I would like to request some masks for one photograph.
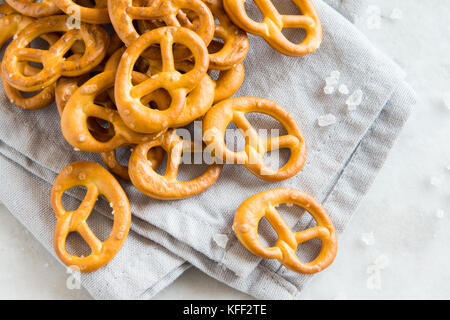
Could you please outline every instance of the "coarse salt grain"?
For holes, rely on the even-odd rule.
[[[362,233],[361,236],[361,240],[365,245],[370,246],[374,245],[375,241],[374,235],[373,231],[366,233]]]
[[[347,95],[349,94],[349,90],[347,86],[345,84],[341,84],[338,89],[339,93],[344,94],[342,95]]]
[[[394,8],[391,13],[390,15],[390,19],[395,20],[399,20],[403,18],[403,12],[398,8]]]
[[[363,97],[363,93],[362,90],[358,89],[359,90],[355,90],[348,98],[345,103],[348,107],[348,110],[353,111],[351,110],[356,110],[356,107],[360,105],[362,102]]]
[[[446,108],[450,110],[450,92],[446,92],[445,94],[444,92],[443,98],[444,104],[446,107]]]
[[[331,86],[328,86],[324,87],[324,93],[328,95],[332,94],[335,91],[335,87]]]
[[[317,121],[319,126],[322,127],[324,127],[332,125],[336,123],[336,117],[332,114],[325,114],[327,115],[320,116]]]
[[[442,219],[444,217],[445,213],[443,209],[438,209],[436,212],[436,217],[440,219]]]
[[[213,239],[216,244],[220,247],[225,249],[228,242],[228,236],[224,234],[214,234]]]
[[[374,264],[376,266],[381,270],[384,269],[390,265],[390,260],[388,256],[384,254],[382,254],[375,259]]]

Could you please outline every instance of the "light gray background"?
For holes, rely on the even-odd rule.
[[[340,240],[340,252],[334,264],[327,270],[316,276],[303,293],[304,298],[320,299],[347,298],[351,299],[428,298],[450,298],[450,271],[447,266],[450,262],[450,235],[447,231],[450,226],[450,170],[446,169],[450,162],[450,111],[443,105],[443,94],[450,90],[450,2],[446,0],[373,0],[372,4],[379,6],[384,16],[380,30],[368,30],[363,16],[355,23],[374,43],[405,69],[408,74],[407,79],[419,95],[419,101],[378,177]],[[67,274],[64,269],[0,204],[0,298],[21,298],[90,299],[89,295],[83,290],[67,290],[66,285]],[[194,269],[190,269],[175,282],[156,297],[162,299],[240,299],[246,296],[208,277]],[[380,253],[390,257],[391,265],[381,272],[382,290],[373,291],[366,288],[367,277],[366,269]],[[375,233],[375,245],[366,247],[361,241],[361,234],[370,231]],[[392,21],[388,17],[394,7],[400,8],[404,16],[402,20]],[[436,215],[437,209],[443,209],[446,215],[440,220]],[[441,182],[439,187],[434,186],[429,182],[433,179]]]

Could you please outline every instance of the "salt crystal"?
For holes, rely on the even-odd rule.
[[[91,84],[89,85],[84,85],[80,90],[81,93],[84,94],[91,94],[95,93],[96,90],[97,92],[98,86],[95,84]]]
[[[333,93],[335,90],[336,89],[332,86],[326,86],[324,89],[324,93],[328,95]]]
[[[430,184],[433,186],[438,187],[440,186],[442,181],[441,182],[441,178],[437,177],[431,177],[430,180]]]
[[[293,207],[293,203],[286,203],[286,206],[289,207]]]
[[[218,246],[225,249],[228,241],[228,236],[224,234],[214,234],[213,239]]]
[[[369,276],[367,280],[366,285],[369,290],[381,290],[381,276],[379,271],[378,271]]]
[[[79,151],[81,150],[79,149],[75,147],[74,146],[73,150],[78,152]]]
[[[112,209],[113,207],[113,203],[110,202],[109,205]]]
[[[367,233],[362,233],[361,236],[361,240],[365,245],[370,246],[374,245],[375,241],[374,234],[372,230],[371,232]]]
[[[443,218],[445,213],[443,209],[438,209],[436,212],[436,217],[440,219],[441,219]]]
[[[367,9],[366,8],[366,12],[369,16],[370,15],[376,14],[381,15],[381,8],[379,6],[375,5],[369,5]]]
[[[389,266],[390,262],[390,261],[389,257],[383,254],[381,255],[375,259],[374,264],[376,266],[381,270],[382,269],[384,269]]]
[[[390,15],[390,19],[395,20],[399,20],[403,18],[403,12],[398,8],[394,8],[391,13]]]
[[[348,95],[349,94],[349,90],[347,86],[345,84],[341,84],[338,89],[339,92],[344,95]]]
[[[327,115],[320,116],[318,119],[318,124],[320,127],[324,127],[332,125],[336,123],[336,117],[332,114],[325,114]]]
[[[124,235],[124,233],[122,232],[120,232],[116,234],[115,238],[118,240],[119,240],[123,239]]]
[[[81,171],[78,175],[78,179],[82,181],[86,179],[86,174],[82,172]]]
[[[78,142],[84,142],[85,140],[86,139],[84,135],[80,135],[78,138]]]
[[[381,10],[379,6],[373,5],[371,5],[367,8],[366,12],[368,16],[366,20],[366,22],[367,28],[371,30],[376,29],[380,29],[381,27]]]
[[[351,94],[345,102],[348,107],[348,110],[355,110],[357,106],[359,106],[362,102],[363,94],[362,90],[358,89]]]
[[[450,110],[450,92],[446,92],[445,94],[444,92],[443,99],[444,103],[446,107],[446,108]]]
[[[113,216],[115,213],[115,211],[113,209],[111,213]]]

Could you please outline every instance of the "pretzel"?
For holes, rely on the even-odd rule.
[[[130,179],[128,171],[129,171],[128,166],[120,164],[116,157],[116,150],[101,153],[102,160],[111,172],[117,176],[125,180],[129,181]],[[158,169],[164,159],[164,150],[159,147],[150,150],[147,156],[148,161],[153,170]]]
[[[6,4],[0,4],[0,14],[3,15],[7,15],[15,13],[17,13],[17,11],[13,9],[10,5]]]
[[[186,126],[193,121],[203,116],[211,107],[214,101],[215,94],[218,89],[218,81],[214,81],[206,74],[199,82],[197,86],[187,96],[185,106],[182,111],[181,114],[172,121],[170,126],[174,128]],[[186,73],[192,70],[195,66],[193,62],[189,61],[177,61],[175,64],[175,69],[182,72]],[[162,69],[162,66],[160,62],[150,61],[149,69],[146,72],[151,75],[160,73]],[[168,108],[163,109],[158,107],[159,110],[164,110]]]
[[[172,128],[158,138],[152,141],[138,145],[132,153],[129,162],[129,172],[130,178],[134,186],[140,191],[150,197],[163,200],[167,200],[182,199],[196,195],[202,192],[211,186],[217,181],[222,169],[222,165],[216,164],[211,164],[204,174],[190,181],[177,181],[177,175],[183,152],[196,152],[193,141],[183,141],[176,133]],[[162,147],[168,155],[166,173],[163,175],[158,174],[147,160],[147,155],[150,150],[156,147]]]
[[[214,81],[215,83],[215,89],[214,104],[220,101],[228,98],[234,95],[239,89],[244,81],[245,71],[243,63],[235,64],[231,69],[220,71],[218,78]]]
[[[284,109],[276,103],[266,99],[254,97],[239,97],[221,101],[210,109],[205,116],[203,122],[203,139],[208,148],[216,158],[224,161],[242,164],[251,172],[259,178],[272,181],[280,181],[291,177],[298,173],[302,168],[306,159],[306,146],[302,131],[292,116]],[[287,131],[287,135],[263,140],[259,135],[245,116],[248,112],[254,112],[266,114],[276,119],[284,126]],[[224,139],[225,131],[230,122],[235,123],[238,128],[244,132],[246,142],[244,151],[235,152],[227,148]],[[288,161],[282,168],[275,170],[267,166],[263,161],[263,157],[266,152],[283,148],[289,148],[291,153]]]
[[[72,0],[53,0],[56,6],[69,16],[75,14],[76,14],[80,21],[93,24],[106,24],[110,23],[107,6],[107,0],[94,0],[95,4],[93,7],[84,6],[79,4]]]
[[[115,98],[118,110],[124,122],[132,129],[138,132],[150,133],[164,130],[171,126],[176,121],[178,116],[182,113],[186,103],[186,95],[196,87],[207,71],[209,61],[207,49],[202,39],[195,33],[186,28],[178,27],[162,27],[144,34],[129,46],[123,55],[117,70],[115,86]],[[132,72],[135,64],[140,55],[153,44],[160,44],[162,56],[162,72],[156,74],[138,85],[134,86],[132,82]],[[175,69],[173,55],[173,43],[179,43],[185,45],[193,54],[195,61],[193,69],[183,75]],[[165,110],[161,111],[148,108],[141,102],[141,98],[161,88],[165,89],[171,97],[171,105]]]
[[[227,13],[233,22],[247,32],[263,37],[268,44],[278,51],[289,56],[300,56],[308,54],[316,50],[320,45],[322,37],[322,29],[319,17],[312,0],[291,0],[301,11],[302,15],[284,15],[280,14],[274,5],[271,0],[254,0],[264,17],[263,22],[257,22],[253,20],[247,15],[245,7],[245,0],[223,0],[223,4]],[[299,28],[305,30],[306,35],[302,42],[298,44],[291,42],[283,35],[282,30],[286,28]]]
[[[43,0],[39,2],[32,0],[5,0],[13,9],[22,14],[26,16],[34,17],[38,18],[45,17],[61,13],[59,9],[52,0]]]
[[[241,244],[252,253],[260,257],[268,259],[277,259],[286,267],[291,270],[300,273],[311,274],[319,272],[328,267],[334,261],[337,251],[337,239],[334,226],[327,212],[318,201],[308,194],[298,190],[290,188],[279,188],[259,193],[249,198],[243,202],[237,210],[234,218],[233,229]],[[292,204],[296,204],[310,213],[316,222],[317,226],[295,233],[291,230],[283,218],[281,217],[276,208],[280,203]],[[319,254],[313,261],[306,263],[302,262],[296,255],[296,250],[299,244],[306,242],[319,237],[321,241],[321,249]],[[263,246],[259,239],[258,232],[258,227],[259,221],[264,217],[267,219],[278,235],[276,246],[267,248]]]
[[[208,7],[200,0],[164,0],[144,1],[122,0],[108,0],[108,8],[111,21],[117,34],[128,47],[140,36],[133,24],[133,20],[153,20],[162,19],[167,26],[181,26],[189,28],[197,33],[207,46],[210,43],[214,35],[214,19]],[[188,58],[190,53],[183,47],[175,47],[174,56],[176,60]],[[158,60],[162,57],[158,48],[152,48],[145,53],[149,58]],[[196,13],[196,18],[194,22],[190,21],[188,16],[182,11],[184,9]]]
[[[232,68],[233,66],[242,62],[245,58],[249,49],[249,41],[247,35],[244,31],[233,24],[224,10],[221,0],[203,0],[211,11],[213,15],[219,22],[215,27],[214,37],[223,40],[223,43],[213,40],[210,47],[213,48],[214,53],[210,53],[210,68],[217,70],[224,70]],[[220,46],[216,49],[218,44]]]
[[[34,19],[15,13],[9,8],[11,7],[5,5],[5,6],[1,7],[2,11],[5,15],[0,18],[0,51],[5,43],[10,39],[14,37],[19,31],[23,29],[27,26],[35,21]]]
[[[52,17],[43,18],[29,25],[18,34],[17,38],[13,40],[7,49],[2,64],[2,75],[12,86],[20,90],[28,92],[36,91],[52,84],[61,76],[78,76],[91,70],[99,64],[105,56],[109,38],[107,33],[100,25],[91,25],[80,22],[80,29],[70,29],[66,22],[67,16],[50,16]],[[62,37],[47,50],[29,48],[28,45],[36,38],[44,34],[53,32],[63,32]],[[67,52],[77,40],[83,40],[86,46],[83,56],[76,59],[65,59],[64,56]],[[25,76],[21,67],[21,63],[26,61],[38,62],[43,65],[42,71],[33,76]]]
[[[5,93],[10,102],[21,108],[30,110],[34,110],[38,109],[43,108],[49,105],[54,101],[55,95],[55,85],[53,84],[43,89],[39,92],[33,96],[29,97],[25,97],[20,90],[18,90],[2,79],[2,82]],[[27,63],[23,63],[23,71],[26,76],[31,76],[37,74],[41,70],[31,66]],[[59,37],[55,34],[45,34],[40,37],[50,45],[56,42]],[[34,21],[34,19],[23,16],[20,16],[29,20],[30,23]]]
[[[84,151],[93,152],[105,152],[113,150],[124,145],[137,144],[149,141],[154,139],[162,133],[144,134],[135,132],[128,128],[124,123],[116,110],[110,109],[94,104],[95,97],[114,86],[114,71],[105,71],[92,78],[75,91],[65,106],[62,114],[61,123],[62,132],[67,141],[74,147]],[[96,138],[89,129],[88,118],[95,118],[108,122],[113,130],[113,135],[106,140]]]
[[[57,219],[54,236],[54,250],[63,263],[68,266],[77,266],[81,272],[92,272],[102,267],[112,260],[122,246],[129,232],[131,220],[131,210],[127,196],[118,182],[106,169],[96,163],[84,161],[75,162],[64,168],[55,180],[51,193],[51,203]],[[114,217],[114,223],[108,239],[102,243],[88,226],[87,220],[93,209],[99,195],[105,196],[112,206]],[[68,253],[66,249],[66,240],[70,232],[78,232],[91,249],[91,254],[86,257],[79,257]],[[65,191],[78,186],[83,186],[87,188],[86,195],[79,207],[73,211],[66,211],[62,204],[62,197]]]
[[[33,110],[43,108],[49,105],[54,101],[55,97],[55,84],[50,85],[35,95],[31,97],[24,97],[21,92],[10,85],[6,81],[2,81],[3,87],[6,95],[10,102],[21,108],[26,109]],[[41,70],[30,66],[27,63],[24,67],[24,75],[31,76],[39,72]]]

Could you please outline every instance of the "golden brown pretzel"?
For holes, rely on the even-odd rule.
[[[7,49],[2,64],[2,72],[3,78],[16,88],[23,91],[30,92],[38,90],[48,86],[55,82],[60,76],[77,76],[85,73],[93,69],[102,61],[106,54],[109,38],[107,33],[102,26],[80,23],[80,29],[70,29],[66,22],[68,16],[50,16],[52,17],[43,18],[29,25],[18,34],[17,38],[13,40]],[[28,46],[34,39],[48,33],[63,32],[62,37],[47,50],[30,48]],[[82,40],[87,44],[83,55],[76,59],[65,59],[64,56],[71,48],[77,40]],[[25,76],[20,67],[22,62],[29,62],[27,61],[41,63],[43,67],[42,71],[32,76]]]
[[[55,97],[55,90],[56,84],[52,84],[41,91],[35,95],[31,97],[27,97],[23,96],[21,92],[7,83],[6,81],[2,81],[3,87],[6,95],[10,101],[10,102],[19,107],[26,109],[33,110],[43,108],[49,105],[54,101]],[[30,66],[27,63],[24,67],[24,74],[30,76],[40,72],[40,69],[35,68]]]
[[[89,152],[105,152],[113,150],[124,145],[137,144],[149,141],[159,136],[161,132],[150,134],[141,134],[133,131],[126,126],[116,110],[111,109],[100,106],[94,103],[97,96],[114,86],[114,71],[106,71],[99,74],[85,83],[78,89],[74,92],[65,106],[62,114],[61,123],[62,132],[67,141],[74,147]],[[90,118],[95,118],[108,122],[113,129],[113,135],[106,141],[100,140],[90,133],[88,120]]]
[[[214,37],[222,40],[223,42],[218,50],[213,50],[216,52],[210,53],[210,69],[221,70],[231,69],[233,66],[242,62],[245,58],[249,49],[249,41],[246,32],[234,25],[223,8],[222,0],[203,0],[211,11],[214,17],[218,19],[219,23],[215,25]],[[219,44],[213,40],[216,44]]]
[[[75,15],[80,21],[93,24],[105,24],[110,23],[109,15],[108,14],[107,4],[105,0],[95,0],[95,7],[90,7],[84,6],[71,0],[53,0],[56,6],[68,15]]]
[[[131,220],[131,210],[127,196],[118,182],[106,169],[96,163],[84,161],[80,161],[71,164],[63,169],[54,182],[51,194],[51,203],[57,218],[54,236],[54,250],[63,263],[68,266],[77,266],[81,272],[92,272],[102,267],[112,260],[122,246],[129,232]],[[94,234],[86,222],[94,207],[99,195],[105,196],[112,206],[114,217],[113,227],[108,239],[102,243]],[[92,250],[88,257],[79,257],[68,253],[66,249],[66,240],[70,232],[78,232]],[[79,207],[73,211],[66,211],[62,204],[62,197],[65,191],[78,186],[83,186],[87,188],[86,195]]]
[[[43,108],[49,105],[54,101],[55,97],[55,83],[43,89],[39,92],[33,96],[29,97],[24,96],[21,91],[13,87],[6,81],[2,81],[3,87],[6,95],[10,101],[12,103],[19,107],[24,109],[33,110]],[[23,63],[23,71],[26,76],[31,76],[41,71],[39,69],[31,66],[27,63]],[[42,39],[46,41],[50,45],[56,42],[60,38],[55,34],[46,34],[42,35]],[[34,19],[22,16],[30,20],[31,23]]]
[[[206,171],[201,176],[190,181],[177,181],[177,175],[183,152],[196,152],[192,141],[183,141],[176,133],[174,129],[171,129],[157,139],[137,146],[132,153],[129,162],[129,172],[130,178],[134,186],[140,191],[150,197],[164,200],[177,199],[181,199],[196,195],[202,192],[211,186],[217,181],[222,169],[222,165],[214,164],[210,165]],[[166,171],[164,175],[160,175],[155,171],[147,160],[147,155],[150,150],[156,147],[162,147],[168,155]]]
[[[174,119],[170,126],[174,128],[182,127],[203,116],[212,106],[217,90],[221,88],[220,82],[212,80],[209,75],[206,74],[199,82],[197,86],[187,95],[185,107],[183,109],[180,115]],[[189,61],[180,61],[175,63],[176,70],[186,73],[192,70],[195,65]],[[147,73],[151,75],[161,73],[162,67],[161,62],[151,61]],[[163,108],[158,107],[159,110],[164,110],[168,108]],[[158,94],[158,91],[154,92]]]
[[[57,7],[52,0],[43,0],[39,2],[32,0],[5,0],[13,9],[22,14],[27,16],[39,18],[54,15],[62,12]]]
[[[2,7],[5,16],[0,17],[0,51],[3,46],[7,41],[16,36],[16,34],[27,26],[35,21],[34,19],[20,14],[14,13],[13,11],[9,10],[9,6]]]
[[[283,108],[276,103],[266,99],[255,97],[239,97],[221,101],[210,109],[205,116],[203,122],[203,139],[209,149],[215,157],[223,161],[242,164],[247,168],[255,175],[262,179],[273,181],[278,181],[290,178],[299,172],[302,168],[306,159],[306,144],[301,130],[293,117]],[[268,139],[262,139],[245,116],[245,113],[250,113],[252,112],[263,113],[272,117],[279,121],[287,131],[287,135]],[[225,131],[231,121],[243,132],[246,139],[245,150],[238,152],[234,152],[227,147],[224,140]],[[288,161],[283,167],[275,170],[267,166],[263,161],[263,157],[266,152],[283,148],[289,148],[291,153]]]
[[[257,256],[268,259],[277,259],[287,268],[296,272],[310,274],[319,272],[329,266],[333,261],[337,252],[337,239],[334,226],[327,212],[318,201],[311,196],[301,191],[290,188],[279,188],[259,193],[245,200],[236,211],[233,225],[233,229],[237,237],[244,247]],[[282,203],[289,204],[294,204],[301,207],[310,213],[316,222],[318,226],[294,233],[285,222],[276,209],[276,207]],[[296,250],[299,244],[316,238],[321,239],[321,250],[319,254],[313,261],[306,263],[302,262],[296,255]],[[264,217],[267,219],[278,235],[278,241],[274,247],[267,248],[263,246],[259,239],[258,232],[258,227],[259,221]]]
[[[315,51],[320,45],[322,37],[322,28],[318,14],[312,0],[291,0],[301,11],[302,15],[286,15],[280,14],[274,5],[271,0],[253,0],[256,4],[264,17],[263,22],[257,22],[253,20],[247,15],[245,7],[245,0],[223,0],[224,7],[232,21],[247,32],[263,37],[269,45],[278,51],[286,55],[293,56],[301,56]],[[283,35],[282,30],[286,28],[297,28],[304,29],[306,33],[304,40],[298,44],[291,42]]]
[[[200,0],[164,0],[144,1],[122,0],[108,0],[108,8],[111,21],[118,35],[128,47],[140,36],[133,25],[133,20],[149,20],[162,19],[167,26],[187,27],[195,31],[207,46],[211,41],[214,34],[214,19],[208,7]],[[184,59],[188,57],[189,53],[182,47],[175,48],[174,56],[176,60]],[[161,53],[157,50],[147,50],[148,57],[155,59],[161,59]],[[196,19],[195,23],[191,22],[183,11],[183,8],[196,13]]]
[[[115,86],[115,97],[117,108],[124,122],[133,130],[146,133],[159,132],[172,126],[182,112],[186,104],[186,95],[195,88],[207,72],[209,60],[207,49],[202,39],[194,32],[182,27],[163,27],[151,31],[141,36],[129,46],[123,55],[117,70]],[[153,44],[160,44],[162,57],[162,72],[156,74],[134,87],[132,80],[133,68],[140,55]],[[176,70],[173,55],[173,43],[179,43],[185,45],[193,54],[195,61],[193,69],[184,74]],[[165,89],[171,97],[170,107],[161,111],[148,108],[140,101],[143,97],[161,88]]]
[[[12,7],[7,4],[0,4],[0,15],[8,15],[13,13],[17,13],[17,11],[12,8]]]

